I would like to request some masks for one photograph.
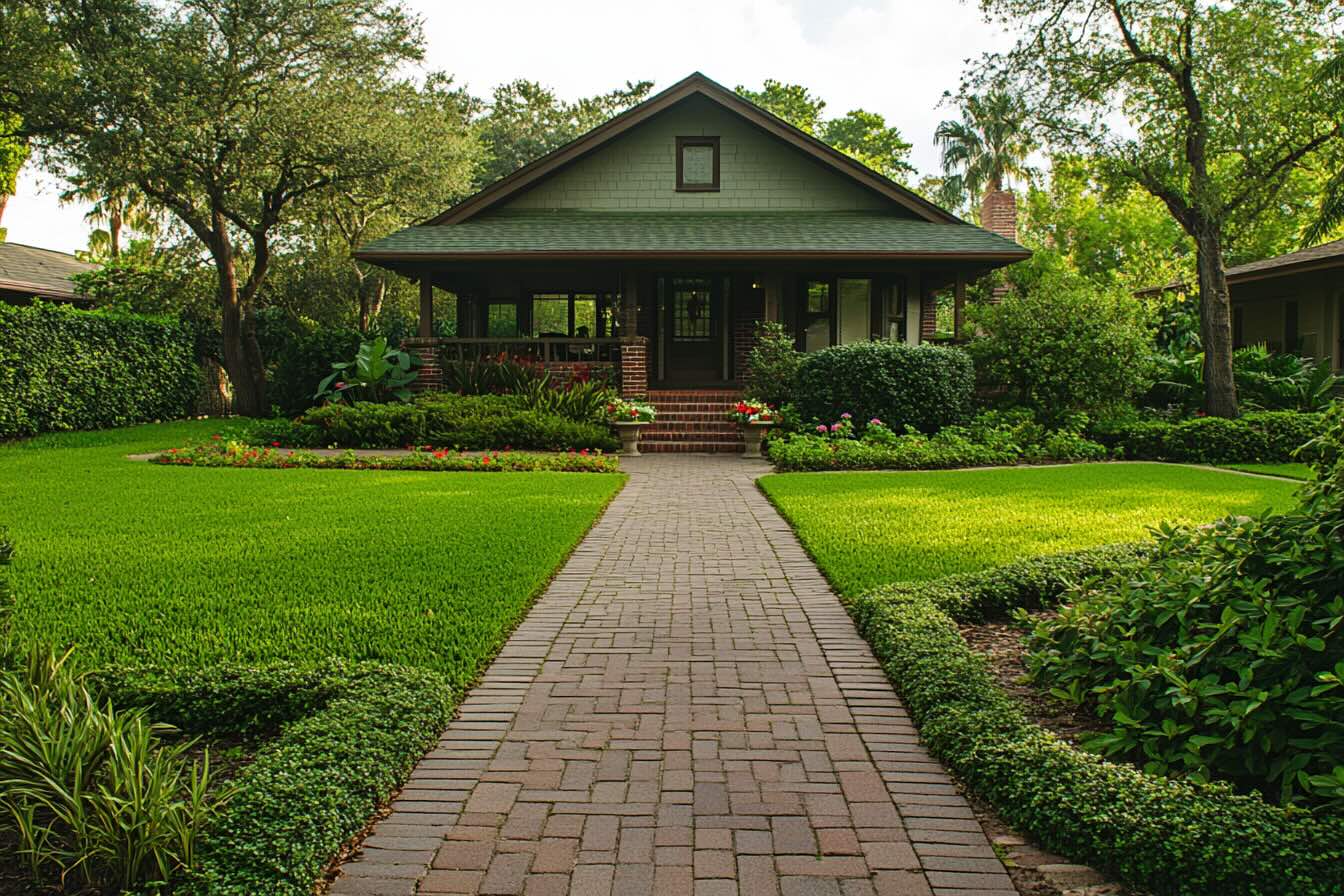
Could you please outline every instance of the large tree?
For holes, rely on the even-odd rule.
[[[7,84],[0,89],[0,112],[16,113],[48,166],[70,178],[84,178],[106,189],[134,186],[181,221],[208,251],[216,271],[224,364],[234,389],[234,407],[243,415],[267,412],[263,359],[256,338],[256,297],[266,278],[275,244],[298,206],[382,176],[406,164],[403,111],[415,101],[416,86],[401,79],[403,68],[422,56],[419,23],[389,0],[0,0],[0,69],[7,72]],[[418,132],[420,141],[449,137],[457,123],[445,121],[440,129]],[[18,10],[39,10],[20,19]]]
[[[1235,416],[1238,406],[1232,374],[1231,314],[1225,270],[1229,223],[1265,213],[1297,169],[1340,136],[1340,123],[1312,79],[1342,13],[1330,0],[1239,0],[1234,4],[1197,0],[981,0],[984,11],[1021,35],[1011,52],[987,56],[963,88],[964,94],[1005,87],[1025,98],[1035,126],[1056,149],[1093,155],[1112,177],[1136,183],[1159,199],[1195,244],[1204,363],[1205,409],[1216,416]]]

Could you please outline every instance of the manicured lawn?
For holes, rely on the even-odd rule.
[[[1312,468],[1308,464],[1296,463],[1279,463],[1275,464],[1230,464],[1224,465],[1229,469],[1282,477],[1299,480],[1306,480],[1311,478],[1313,474]]]
[[[1267,508],[1290,506],[1297,483],[1167,464],[1085,464],[1081,465],[958,471],[859,473],[810,473],[770,475],[760,480],[763,489],[795,527],[805,545],[840,592],[850,596],[884,583],[927,579],[989,567],[1025,557],[1143,538],[1148,528],[1163,520],[1203,522],[1228,514],[1255,514]]]
[[[492,653],[624,480],[616,474],[375,472],[178,468],[127,461],[125,454],[171,447],[209,436],[220,424],[204,421],[50,437],[0,447],[0,525],[8,526],[17,546],[11,575],[16,595],[15,628],[20,639],[74,644],[86,664],[157,664],[179,669],[226,660],[247,662],[283,659],[305,664],[330,656],[408,664],[439,670],[459,684],[467,683]]]

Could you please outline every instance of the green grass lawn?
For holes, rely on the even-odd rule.
[[[1299,480],[1306,480],[1312,478],[1313,470],[1309,465],[1301,463],[1284,463],[1262,464],[1247,463],[1249,464],[1232,464],[1222,465],[1229,469]]]
[[[462,685],[491,655],[624,480],[618,474],[376,472],[181,468],[128,461],[125,456],[205,439],[220,424],[203,421],[54,436],[0,447],[0,524],[9,528],[17,547],[11,577],[16,597],[15,630],[21,639],[73,644],[86,665],[159,664],[178,669],[221,661],[290,660],[305,664],[330,656],[411,664],[441,671]]]
[[[1202,523],[1227,514],[1249,514],[1290,505],[1297,483],[1184,466],[1148,464],[1092,464],[965,471],[777,474],[760,479],[761,487],[797,530],[802,541],[841,594],[852,595],[885,583],[927,579],[989,567],[1025,557],[1143,538],[1148,528],[1164,520]]]

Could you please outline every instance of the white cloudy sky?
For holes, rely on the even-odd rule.
[[[606,91],[629,80],[652,79],[659,90],[697,69],[728,86],[757,86],[766,78],[804,84],[827,101],[831,115],[860,107],[883,114],[914,145],[913,162],[922,173],[934,173],[938,163],[931,135],[938,121],[955,111],[940,104],[943,91],[956,88],[965,61],[1009,42],[998,28],[982,22],[976,3],[947,0],[687,0],[655,3],[626,0],[448,0],[407,0],[425,19],[428,67],[450,72],[480,96],[495,84],[522,77],[543,82],[570,98]],[[59,185],[30,165],[21,175],[17,195],[11,199],[3,219],[10,240],[65,251],[85,248],[88,230],[81,207],[58,205]]]

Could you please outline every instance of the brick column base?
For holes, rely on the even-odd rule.
[[[409,337],[402,340],[402,348],[419,360],[418,375],[411,385],[412,390],[418,392],[443,389],[443,374],[439,359],[438,339],[433,337]]]
[[[620,347],[620,363],[619,367],[620,391],[622,397],[627,399],[644,398],[648,395],[647,338],[641,335],[623,338]]]
[[[937,312],[937,301],[935,296],[931,294],[926,294],[921,297],[920,308],[919,333],[919,341],[923,343],[931,341],[936,334]]]

